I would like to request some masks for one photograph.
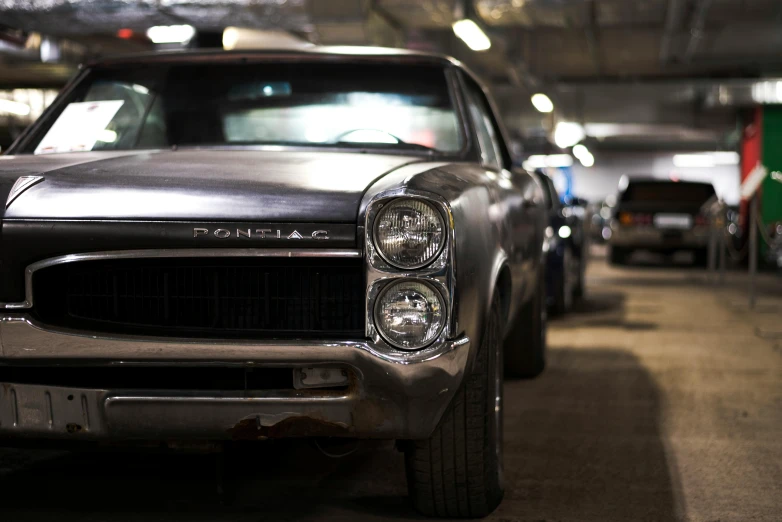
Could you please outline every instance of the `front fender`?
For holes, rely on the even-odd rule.
[[[518,255],[512,259],[507,246],[519,241],[518,226],[515,231],[508,229],[513,225],[508,218],[508,212],[503,193],[492,181],[486,170],[472,163],[406,165],[376,182],[365,195],[359,222],[363,224],[369,202],[383,194],[403,195],[408,191],[419,195],[426,194],[447,203],[452,219],[453,260],[454,284],[453,296],[455,325],[450,335],[465,335],[471,339],[471,361],[482,340],[484,322],[487,316],[500,272],[507,265],[514,276],[511,285],[522,289],[525,283],[520,277],[528,267],[538,267],[539,258],[530,261]],[[540,247],[533,244],[543,232],[521,235],[531,243],[514,248],[515,252],[540,252]],[[517,199],[523,200],[519,192]]]

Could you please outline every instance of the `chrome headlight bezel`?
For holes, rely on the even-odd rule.
[[[444,197],[435,193],[400,187],[376,194],[368,203],[362,217],[363,226],[361,231],[362,243],[365,250],[367,295],[365,309],[366,337],[372,339],[378,349],[404,357],[410,356],[425,357],[427,353],[436,353],[446,340],[451,339],[459,330],[457,319],[458,314],[455,293],[456,267],[454,249],[455,241],[454,218],[450,204]],[[384,206],[394,200],[402,198],[422,199],[437,209],[446,226],[447,238],[438,256],[431,263],[416,269],[399,268],[389,263],[379,252],[375,244],[374,226],[377,215]],[[389,343],[379,332],[375,322],[375,306],[379,295],[390,283],[407,278],[425,280],[436,288],[445,302],[446,322],[438,337],[430,344],[422,348],[414,350],[401,348]]]
[[[442,253],[449,239],[450,231],[449,225],[442,214],[438,205],[431,201],[421,198],[414,198],[402,196],[384,202],[382,207],[377,210],[372,225],[372,243],[374,248],[382,259],[392,267],[401,270],[417,270],[431,265]],[[405,201],[407,201],[423,204],[429,207],[434,215],[439,219],[442,230],[442,238],[436,251],[428,258],[418,263],[410,264],[406,265],[390,259],[386,252],[383,251],[378,238],[378,228],[384,213],[389,211],[392,205],[398,205]]]
[[[372,316],[375,329],[382,339],[387,343],[395,348],[405,351],[415,351],[424,349],[440,339],[447,326],[449,320],[448,309],[448,302],[437,285],[427,279],[409,278],[396,278],[387,282],[378,293],[376,297],[373,301],[373,307]],[[442,313],[442,318],[436,333],[429,338],[421,342],[411,346],[407,346],[393,340],[391,336],[380,326],[381,322],[378,316],[378,310],[386,294],[397,286],[411,283],[419,284],[428,287],[436,297]]]

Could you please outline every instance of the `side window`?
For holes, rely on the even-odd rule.
[[[482,159],[482,163],[487,166],[498,169],[502,169],[502,156],[498,144],[499,136],[493,124],[488,105],[482,92],[478,86],[469,78],[465,78],[467,85],[467,104],[480,147]]]

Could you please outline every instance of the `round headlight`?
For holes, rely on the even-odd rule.
[[[374,233],[376,247],[383,258],[389,263],[399,268],[412,269],[422,267],[434,260],[442,249],[446,239],[446,229],[442,217],[435,207],[426,201],[414,199],[398,199],[393,201],[380,211],[375,220]]]
[[[445,323],[445,313],[443,300],[439,292],[428,284],[414,280],[405,280],[389,284],[378,297],[375,307],[375,323],[379,332],[390,344],[403,349],[418,349],[427,345],[435,339],[441,332]]]

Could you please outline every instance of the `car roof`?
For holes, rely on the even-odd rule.
[[[342,46],[302,46],[253,50],[241,50],[225,51],[220,49],[160,51],[113,56],[89,62],[85,66],[94,67],[135,64],[197,62],[214,62],[243,60],[262,61],[284,58],[301,59],[336,59],[409,63],[426,63],[455,66],[466,69],[461,62],[445,55],[437,53],[405,49],[377,47]]]

